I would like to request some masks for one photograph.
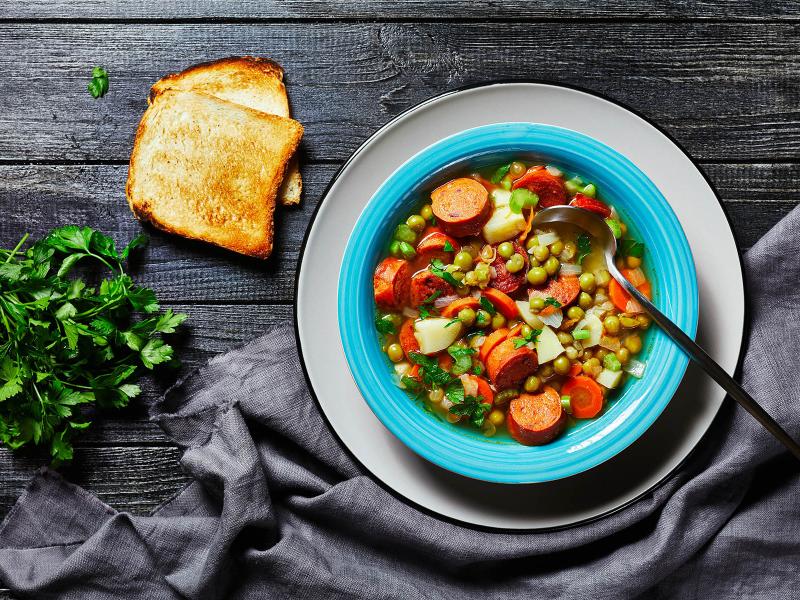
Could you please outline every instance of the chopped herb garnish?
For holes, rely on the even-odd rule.
[[[552,306],[556,308],[560,308],[562,305],[559,301],[552,297],[549,296],[545,298],[544,302],[544,306],[548,306],[548,305]]]
[[[100,67],[94,67],[92,71],[92,78],[88,86],[88,90],[92,97],[96,99],[105,95],[109,88],[109,77],[107,71]]]
[[[459,318],[456,317],[450,321],[445,325],[445,328],[450,327],[450,326],[461,322]]]
[[[591,241],[588,235],[582,232],[577,238],[577,260],[578,264],[582,263],[583,259],[591,253]]]
[[[517,214],[521,213],[523,208],[537,206],[539,199],[538,195],[525,188],[518,188],[512,192],[509,203],[509,207],[510,211]]]
[[[642,258],[645,247],[643,243],[630,239],[622,239],[619,244],[618,253],[621,256],[625,257],[629,256],[637,258]]]
[[[454,247],[452,245],[449,240],[445,240],[445,242],[443,246],[443,250],[447,252],[451,252],[454,251]]]
[[[461,386],[461,391],[462,399],[458,402],[449,397],[453,403],[449,410],[452,414],[459,416],[466,416],[471,424],[478,428],[482,427],[484,423],[486,415],[490,408],[490,405],[483,402],[483,396],[478,396],[464,395],[463,386]]]
[[[591,334],[588,330],[582,329],[577,329],[572,332],[572,335],[575,340],[582,340],[591,338]]]
[[[485,310],[493,317],[497,312],[497,311],[492,302],[488,298],[481,296],[479,300],[480,306]]]
[[[436,258],[430,262],[430,269],[433,274],[441,278],[455,287],[462,287],[463,283],[457,280],[451,273],[446,270],[446,267],[440,259]]]
[[[454,360],[454,364],[451,370],[454,375],[460,375],[468,372],[472,366],[472,356],[477,352],[474,349],[463,346],[454,346],[456,345],[448,347],[448,352]]]
[[[479,365],[475,365],[472,370],[473,374],[478,376],[482,374],[482,367]]]
[[[407,390],[413,393],[417,393],[418,394],[424,391],[422,384],[419,380],[408,376],[403,375],[400,380]]]
[[[535,343],[538,337],[542,333],[542,329],[532,329],[530,335],[526,336],[514,338],[513,343],[515,348],[519,348],[529,343]]]
[[[409,358],[421,367],[420,372],[423,382],[431,386],[443,387],[452,382],[453,378],[448,372],[439,367],[438,362],[435,358],[429,357],[417,352],[409,352]]]
[[[389,335],[397,333],[396,327],[388,315],[382,316],[378,314],[375,321],[376,330],[383,335]]]
[[[441,290],[435,290],[433,293],[423,300],[419,307],[419,319],[425,319],[429,318],[433,314],[438,314],[438,311],[431,304],[442,294]]]
[[[490,180],[493,184],[499,184],[503,178],[507,175],[510,169],[511,163],[502,166],[498,168],[492,176]]]

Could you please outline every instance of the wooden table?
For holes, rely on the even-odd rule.
[[[167,1],[159,5],[111,0],[31,0],[6,3],[0,9],[0,239],[9,248],[26,231],[39,236],[53,226],[71,223],[92,225],[125,242],[142,229],[127,209],[124,188],[133,135],[150,85],[161,76],[201,61],[243,53],[270,57],[283,65],[295,117],[307,127],[302,149],[305,196],[300,208],[280,211],[274,257],[264,264],[156,232],[135,275],[171,307],[190,313],[190,322],[175,344],[187,371],[216,353],[245,342],[273,324],[290,322],[299,246],[315,205],[336,169],[365,138],[400,111],[443,91],[494,79],[535,78],[583,86],[628,104],[667,130],[700,162],[724,201],[743,252],[795,205],[800,195],[800,107],[800,3],[789,1],[695,2],[671,0],[652,7],[642,0],[614,0],[587,7],[577,0],[491,3],[464,0],[414,1],[379,0],[338,3],[297,0]],[[78,444],[75,460],[65,474],[118,509],[145,514],[182,487],[187,479],[178,465],[179,451],[147,417],[144,405],[155,400],[171,379],[146,380],[144,397],[128,412],[106,415]],[[47,458],[37,452],[14,454],[0,447],[0,518],[6,514],[33,473]],[[86,90],[92,66],[101,65],[110,72],[110,93],[95,101]]]

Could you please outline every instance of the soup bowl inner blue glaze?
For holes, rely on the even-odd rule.
[[[517,158],[528,163],[551,164],[596,184],[603,198],[615,206],[629,227],[631,237],[643,241],[646,248],[644,267],[651,284],[655,304],[692,338],[696,332],[698,316],[698,293],[695,269],[689,244],[672,209],[653,183],[626,157],[588,136],[566,129],[542,124],[514,122],[489,125],[463,131],[431,145],[408,160],[389,177],[368,202],[349,237],[339,276],[338,301],[339,330],[348,365],[360,392],[380,421],[414,452],[445,469],[471,478],[502,483],[534,483],[564,478],[594,467],[625,449],[647,430],[671,399],[684,374],[689,359],[657,328],[650,327],[640,359],[648,364],[641,380],[629,377],[623,388],[615,392],[603,413],[595,419],[580,421],[547,446],[522,446],[507,435],[485,437],[480,431],[446,422],[395,385],[390,362],[381,350],[374,322],[376,313],[371,279],[376,266],[385,255],[395,227],[428,198],[429,192],[449,178]]]

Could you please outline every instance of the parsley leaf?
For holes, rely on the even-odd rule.
[[[548,306],[548,305],[552,306],[556,308],[560,308],[562,305],[559,301],[552,297],[549,296],[545,298],[544,302],[544,306]]]
[[[476,427],[480,428],[484,423],[486,415],[490,409],[490,405],[483,402],[483,396],[473,396],[464,394],[463,386],[459,386],[461,387],[460,401],[453,400],[448,394],[448,398],[453,402],[453,406],[450,407],[449,412],[458,416],[466,416],[471,424]]]
[[[446,267],[440,259],[436,258],[430,262],[430,269],[433,274],[441,278],[455,287],[462,287],[464,284],[460,281],[454,278],[452,274],[446,271]]]
[[[419,319],[425,319],[429,318],[433,314],[438,314],[438,312],[432,305],[435,299],[441,295],[441,290],[435,290],[432,294],[423,300],[418,308],[419,310]]]
[[[125,272],[122,264],[133,248],[141,246],[146,238],[139,236],[119,254],[112,238],[90,228],[70,225],[55,229],[25,250],[21,250],[27,236],[12,250],[0,250],[0,418],[0,443],[12,449],[34,444],[45,444],[49,446],[54,465],[72,459],[72,436],[89,426],[94,404],[100,407],[124,407],[142,391],[132,380],[143,370],[173,361],[174,350],[161,339],[161,334],[173,333],[187,316],[168,310],[160,314],[156,297],[151,290],[138,286]],[[106,277],[92,287],[73,272],[78,263],[94,275]]]
[[[380,315],[381,314],[376,314],[375,325],[376,329],[380,334],[385,335],[396,334],[397,332],[396,328],[394,324],[391,320]]]
[[[443,251],[450,252],[454,251],[454,248],[449,240],[445,240],[443,247]]]
[[[92,68],[92,78],[88,86],[88,90],[92,97],[96,99],[105,95],[109,88],[109,79],[108,72],[100,66]]]
[[[642,258],[645,247],[643,243],[628,238],[620,240],[618,252],[623,257],[631,256],[637,258]]]
[[[472,356],[477,352],[474,349],[463,346],[454,346],[449,347],[447,351],[454,360],[453,366],[451,370],[454,375],[460,375],[468,372],[472,366]]]
[[[585,257],[591,253],[591,241],[589,236],[585,233],[581,233],[577,238],[577,260],[578,264],[581,264]]]
[[[450,326],[461,322],[459,318],[457,317],[455,318],[454,318],[445,325],[445,328],[450,327]]]
[[[529,343],[535,343],[542,331],[541,329],[532,329],[530,334],[527,336],[523,336],[514,338],[513,341],[514,348],[519,348]]]
[[[479,300],[480,306],[485,310],[492,316],[496,315],[497,311],[495,307],[491,301],[487,297],[481,296]]]
[[[510,171],[511,163],[501,166],[495,171],[490,180],[494,184],[499,184],[501,181],[508,173]]]
[[[439,367],[437,359],[427,356],[417,352],[409,352],[409,358],[421,367],[420,372],[423,382],[431,386],[444,387],[453,381],[453,377],[446,371]]]

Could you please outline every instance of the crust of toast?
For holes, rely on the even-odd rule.
[[[283,81],[283,69],[276,63],[266,58],[247,56],[225,58],[195,65],[179,73],[167,75],[152,86],[148,101],[151,105],[159,95],[167,90],[172,89],[201,92],[234,103],[267,113],[290,118],[290,111],[286,91]],[[298,161],[294,157],[287,171],[279,196],[283,205],[295,205],[301,201],[302,183]]]
[[[139,125],[134,142],[126,188],[128,203],[137,218],[150,222],[157,228],[189,238],[201,240],[250,256],[266,259],[272,251],[274,226],[273,219],[276,199],[288,162],[299,144],[304,129],[296,121],[234,104],[206,94],[190,91],[164,90],[149,106]]]

